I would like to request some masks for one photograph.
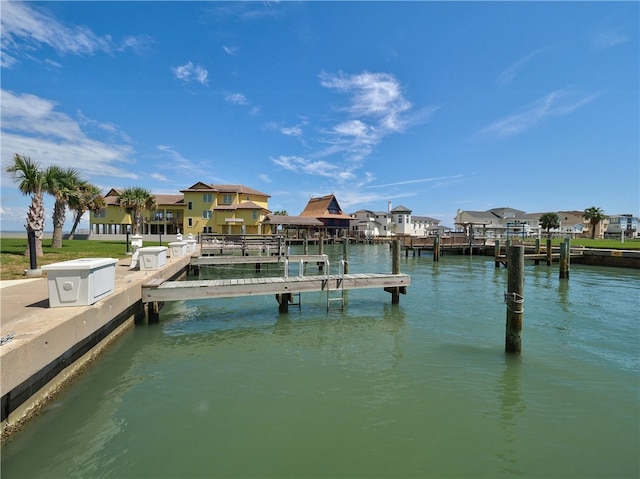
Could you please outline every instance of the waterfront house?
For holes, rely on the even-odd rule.
[[[623,232],[626,238],[636,238],[640,237],[638,229],[640,222],[640,218],[635,217],[631,214],[620,214],[618,215],[610,215],[608,218],[608,224],[605,233],[605,235],[609,237],[620,238]]]
[[[269,195],[244,185],[224,184],[208,184],[199,182],[181,191],[182,194],[170,195],[159,194],[155,195],[157,206],[154,211],[144,211],[143,216],[142,234],[175,234],[179,233],[196,235],[203,232],[222,234],[265,234],[270,232],[270,226],[264,224],[264,219],[269,212],[268,205]],[[111,188],[104,197],[106,207],[90,215],[90,226],[92,234],[125,234],[132,223],[129,213],[117,203],[122,190]]]
[[[352,218],[343,212],[337,200],[333,194],[320,197],[311,198],[302,212],[300,216],[308,218],[314,218],[320,221],[323,226],[318,228],[323,231],[326,237],[339,237],[347,235]]]
[[[392,233],[391,222],[391,215],[386,212],[374,212],[370,210],[362,209],[355,212],[350,215],[353,219],[350,224],[350,236],[369,239],[373,238],[390,237]]]

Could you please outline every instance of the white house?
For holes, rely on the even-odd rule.
[[[363,209],[355,212],[350,215],[353,219],[350,226],[351,235],[366,238],[390,237],[392,233],[390,214],[382,211],[374,212],[370,210]]]

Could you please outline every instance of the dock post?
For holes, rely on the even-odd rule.
[[[535,254],[538,255],[540,254],[540,238],[536,238],[535,241]],[[534,261],[535,266],[536,265],[539,265],[539,261],[540,262],[538,257],[536,257]]]
[[[324,254],[324,238],[322,233],[320,233],[318,243],[318,254],[320,255]]]
[[[546,260],[547,266],[551,266],[552,264],[552,242],[551,238],[547,238],[546,243]]]
[[[349,242],[348,238],[343,238],[343,249],[344,269],[344,274],[348,274],[349,267],[348,264],[348,258]]]
[[[438,262],[439,261],[440,253],[440,237],[438,234],[434,239],[433,248],[434,262]]]
[[[499,258],[500,254],[500,241],[499,239],[495,239],[494,248],[494,256],[495,268],[499,268],[500,266]]]
[[[278,301],[279,305],[279,313],[288,313],[288,308],[289,302],[291,302],[292,301],[292,297],[291,293],[282,293],[280,294],[276,294],[276,300]]]
[[[521,354],[521,340],[523,308],[524,300],[523,294],[524,286],[524,246],[510,246],[507,253],[508,261],[508,280],[507,293],[505,293],[505,302],[507,306],[506,319],[505,353]]]
[[[570,261],[570,240],[567,238],[560,246],[560,259],[559,278],[562,279],[564,278],[569,279]]]
[[[398,239],[394,239],[392,242],[392,274],[400,274],[400,267],[401,245]],[[384,290],[392,294],[392,304],[399,304],[400,296],[400,287],[389,287]]]
[[[162,304],[158,302],[152,302],[148,304],[147,312],[148,316],[148,324],[155,324],[159,323],[160,315],[160,311]]]
[[[308,255],[308,238],[305,237],[303,241],[303,253],[304,255]]]

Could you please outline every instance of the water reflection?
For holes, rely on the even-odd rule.
[[[517,440],[520,417],[526,409],[521,390],[521,379],[522,373],[521,366],[522,356],[506,355],[503,372],[497,384],[496,390],[500,408],[498,419],[503,436],[502,447],[496,451],[496,457],[500,460],[503,477],[522,477],[524,473],[518,463],[518,444]]]

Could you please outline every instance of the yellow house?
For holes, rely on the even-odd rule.
[[[196,235],[203,232],[221,234],[270,234],[271,228],[269,224],[263,225],[263,221],[268,213],[268,201],[270,195],[243,185],[214,184],[210,185],[200,182],[182,191],[180,195],[155,195],[157,207],[155,211],[145,211],[141,234],[175,234],[179,233]],[[130,215],[125,209],[118,205],[118,199],[123,190],[113,188],[104,196],[105,207],[98,212],[92,213],[90,217],[91,234],[125,234],[132,223]]]
[[[270,226],[262,224],[265,217],[269,212],[268,207],[268,201],[270,195],[243,185],[223,184],[207,184],[199,182],[182,191],[184,198],[185,209],[184,234],[214,233],[219,234],[270,234]]]

